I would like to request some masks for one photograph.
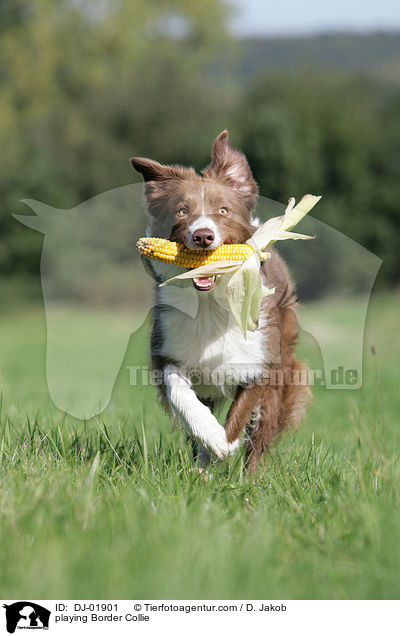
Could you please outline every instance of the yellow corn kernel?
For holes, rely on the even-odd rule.
[[[145,256],[153,259],[168,263],[172,263],[182,267],[195,268],[221,260],[238,261],[243,261],[253,254],[254,250],[250,244],[224,244],[214,250],[190,250],[180,243],[173,242],[166,239],[151,237],[143,237],[138,240],[136,245],[140,253]]]

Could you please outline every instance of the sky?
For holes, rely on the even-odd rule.
[[[233,0],[233,4],[237,6],[236,15],[232,24],[233,31],[240,36],[247,35],[265,35],[269,36],[292,35],[303,35],[336,31],[346,31],[369,32],[379,30],[391,31],[400,30],[400,0],[246,0]]]

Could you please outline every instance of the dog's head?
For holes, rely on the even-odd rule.
[[[186,168],[179,165],[164,165],[150,159],[136,157],[131,159],[133,167],[142,174],[145,184],[145,192],[151,224],[150,229],[151,235],[182,243],[190,249],[214,250],[224,243],[244,243],[256,229],[252,215],[256,202],[258,189],[244,154],[233,148],[229,140],[227,131],[223,131],[215,140],[212,151],[212,162],[198,175],[193,168]],[[194,284],[199,291],[209,291],[214,285],[215,279],[209,277],[202,279],[195,279]]]

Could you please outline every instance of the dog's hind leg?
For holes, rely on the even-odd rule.
[[[284,387],[266,385],[259,401],[253,411],[252,417],[246,426],[246,457],[251,473],[255,470],[261,455],[267,450],[275,436],[279,433],[281,429],[280,416]]]
[[[266,385],[251,419],[246,427],[247,441],[247,456],[250,470],[254,471],[263,452],[267,450],[273,440],[281,431],[290,426],[298,427],[305,415],[312,396],[308,381],[308,370],[306,365],[293,356],[289,366],[286,370],[279,370],[276,376],[277,382],[272,382],[272,371],[270,378],[271,383]]]
[[[228,414],[225,427],[227,438],[229,442],[233,442],[239,438],[246,424],[251,418],[253,410],[259,401],[265,387],[261,384],[254,384],[252,385],[238,388],[234,401],[233,401]]]
[[[280,417],[280,424],[282,429],[291,426],[297,428],[306,415],[308,407],[312,399],[312,393],[308,382],[308,369],[307,365],[296,358],[292,360],[291,374],[292,382],[285,387],[285,391],[283,401]]]

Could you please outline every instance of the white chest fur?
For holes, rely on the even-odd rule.
[[[161,315],[161,324],[163,337],[160,354],[174,360],[185,373],[195,371],[201,373],[201,378],[195,388],[198,394],[205,397],[216,397],[231,394],[237,384],[248,382],[259,377],[268,359],[266,325],[260,319],[260,327],[254,332],[248,332],[246,340],[230,314],[215,298],[213,292],[196,292],[198,301],[196,310],[191,316],[171,305],[167,299],[163,297],[163,290],[168,288],[162,288],[160,301],[167,303]]]

